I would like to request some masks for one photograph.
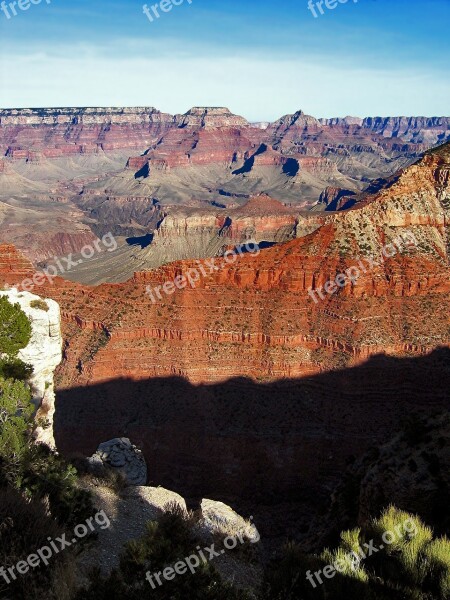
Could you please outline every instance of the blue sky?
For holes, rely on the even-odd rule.
[[[8,19],[0,11],[0,107],[73,106],[152,106],[169,113],[184,112],[193,105],[225,106],[251,120],[271,120],[300,109],[315,116],[449,115],[450,82],[448,61],[450,41],[446,32],[450,23],[450,0],[351,0],[315,18],[308,9],[308,0],[193,0],[190,5],[187,0],[152,22],[143,14],[143,0],[46,0]]]

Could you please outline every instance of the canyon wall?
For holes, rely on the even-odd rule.
[[[262,249],[256,254],[238,252],[227,258],[217,255],[213,270],[208,261],[190,260],[170,263],[158,269],[138,272],[128,282],[88,288],[60,280],[43,290],[60,302],[70,334],[66,351],[71,367],[64,371],[62,382],[92,383],[118,376],[137,378],[178,375],[195,382],[215,382],[236,376],[261,377],[268,380],[313,374],[337,366],[358,364],[383,350],[391,354],[415,353],[422,356],[438,346],[448,344],[447,307],[450,288],[448,260],[449,179],[450,161],[447,145],[398,175],[394,182],[346,212],[317,217],[313,232],[287,242]],[[247,211],[229,211],[229,222],[223,224],[209,217],[175,222],[170,219],[160,229],[156,243],[163,253],[165,241],[180,238],[188,226],[189,236],[200,239],[205,231],[219,226],[221,248],[232,247],[255,226],[266,240],[280,226],[295,232],[302,224],[283,206],[276,219],[266,217],[266,208],[274,208],[270,199],[257,198],[250,202]],[[329,293],[323,287],[348,270],[359,273],[353,281]],[[195,271],[196,281],[177,290],[173,285],[167,294],[162,291],[164,284]],[[92,356],[87,349],[89,339],[97,344],[99,334],[107,337]],[[96,269],[97,259],[84,267]],[[12,253],[8,245],[3,252]]]
[[[424,150],[449,137],[448,118],[401,117],[383,120],[354,118],[319,120],[300,111],[285,116],[266,127],[255,126],[226,108],[214,107],[194,107],[184,114],[170,115],[151,107],[111,108],[0,109],[0,210],[1,242],[14,244],[36,264],[53,258],[79,252],[96,238],[110,232],[125,239],[151,236],[160,241],[158,226],[167,214],[175,223],[173,231],[183,222],[185,208],[208,212],[214,218],[217,208],[229,210],[243,208],[248,200],[262,194],[276,199],[298,212],[347,209],[351,204],[342,193],[358,196],[374,180],[381,186],[398,170],[412,164]],[[122,255],[127,267],[122,270],[122,281],[130,277],[134,270],[144,270],[172,260],[210,256],[221,250],[219,240],[192,242],[164,237],[164,249],[135,256]],[[268,242],[291,239],[292,230],[277,237],[267,224]],[[308,226],[297,228],[293,235],[301,235],[314,229]],[[101,283],[105,278],[94,280],[83,276],[80,280],[89,283]],[[204,219],[197,213],[193,219]]]
[[[345,156],[351,153],[378,154],[382,151],[414,156],[450,137],[450,117],[394,117],[317,119],[300,111],[283,117],[264,128],[252,124],[225,108],[195,107],[185,113],[173,116],[151,107],[117,108],[0,109],[0,154],[14,160],[38,161],[42,158],[53,159],[70,155],[106,153],[130,149],[141,151],[151,149],[154,168],[169,168],[198,164],[224,162],[230,163],[246,158],[245,154],[254,151],[263,144],[282,154],[317,156]],[[142,169],[146,160],[132,155],[127,167]]]
[[[108,152],[123,149],[141,149],[156,141],[160,135],[172,125],[174,118],[151,107],[143,108],[69,108],[0,110],[0,153],[14,159],[23,159],[36,160],[40,157],[53,158],[74,154],[94,154],[101,150]]]
[[[209,496],[227,500],[241,510],[270,507],[270,535],[276,535],[279,521],[305,526],[312,513],[322,506],[347,461],[396,433],[409,413],[430,414],[449,408],[447,360],[450,344],[448,324],[450,283],[448,234],[450,153],[448,145],[427,154],[421,161],[397,175],[389,184],[343,213],[329,213],[311,234],[230,260],[217,257],[217,269],[210,271],[207,261],[180,261],[146,272],[137,271],[130,281],[91,288],[59,279],[41,286],[42,294],[58,301],[62,309],[64,360],[58,370],[55,433],[58,448],[66,454],[92,453],[100,442],[118,436],[128,437],[144,449],[151,484],[161,484],[190,498]],[[27,266],[10,246],[0,247],[0,278],[13,280],[16,263],[18,284]],[[324,292],[326,282],[362,262],[365,266],[355,280],[333,293]],[[161,288],[168,283],[201,269],[205,269],[192,286]],[[410,240],[394,254],[382,251],[398,239]],[[250,206],[254,218],[260,218],[257,201]],[[281,218],[292,218],[288,211]]]

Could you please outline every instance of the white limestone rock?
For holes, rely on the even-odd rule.
[[[6,296],[10,304],[18,304],[30,320],[32,328],[32,333],[30,341],[26,348],[19,351],[18,358],[33,367],[33,374],[29,381],[32,390],[33,400],[37,410],[37,417],[47,420],[48,427],[38,427],[35,432],[35,440],[55,449],[55,443],[53,431],[53,418],[55,410],[54,375],[55,370],[62,360],[62,341],[60,309],[58,303],[50,299],[43,299],[36,295],[25,291],[18,291],[15,287],[5,291],[0,291],[0,296]],[[33,308],[30,303],[43,300],[48,307],[48,311],[40,308]]]

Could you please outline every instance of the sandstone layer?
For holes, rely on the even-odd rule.
[[[134,237],[124,240],[118,239],[119,249],[112,254],[104,253],[96,257],[95,261],[83,261],[64,275],[68,279],[87,284],[93,284],[106,282],[119,283],[131,278],[136,271],[146,270],[179,260],[198,259],[221,256],[228,250],[252,240],[266,247],[306,235],[324,223],[326,219],[320,213],[302,214],[293,207],[286,207],[280,202],[265,195],[259,195],[250,198],[243,206],[229,209],[222,208],[196,209],[191,208],[163,209],[156,205],[153,212],[147,211],[145,219],[154,224],[152,233]],[[75,261],[80,258],[76,254]]]

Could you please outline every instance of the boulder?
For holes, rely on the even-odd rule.
[[[123,475],[125,481],[128,485],[139,486],[145,485],[147,481],[147,466],[141,450],[134,446],[128,438],[116,438],[99,445],[95,454],[88,459],[90,464],[94,470],[106,466],[116,470]]]

